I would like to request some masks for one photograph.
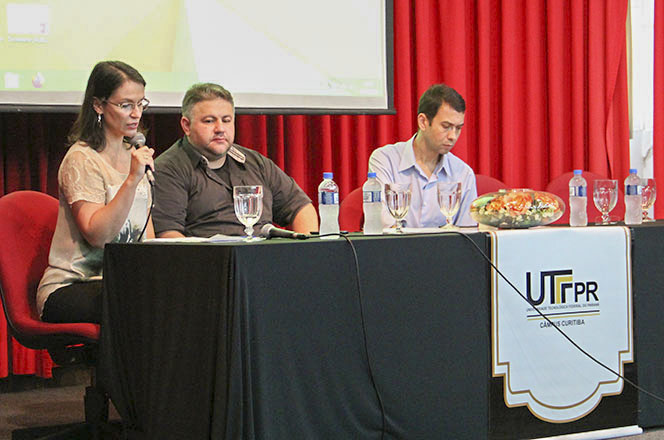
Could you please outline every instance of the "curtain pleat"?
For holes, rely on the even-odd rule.
[[[438,0],[424,1],[394,0],[394,115],[237,115],[235,141],[268,156],[295,179],[316,204],[316,190],[324,171],[333,171],[343,198],[366,180],[368,157],[375,148],[411,137],[415,133],[418,98],[430,84],[445,82],[458,90],[468,102],[464,130],[453,152],[480,173],[496,177],[511,187],[545,188],[550,180],[577,167],[622,180],[629,164],[625,31],[627,0]],[[35,189],[57,196],[57,169],[64,154],[65,137],[76,115],[51,113],[36,114],[2,113],[0,117],[0,195],[20,189]],[[147,142],[160,154],[182,135],[178,114],[146,114],[143,122],[150,129]],[[657,133],[662,124],[655,124],[655,148],[656,178],[661,171]],[[656,100],[663,95],[661,88],[664,81],[656,81]],[[657,20],[661,21],[662,0],[657,0]],[[0,365],[7,360],[0,345]],[[655,118],[663,119],[658,108],[655,104]]]

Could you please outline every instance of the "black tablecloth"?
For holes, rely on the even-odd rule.
[[[385,414],[385,438],[414,439],[447,438],[464,439],[532,437],[638,423],[644,427],[664,425],[664,405],[648,397],[639,396],[637,417],[635,391],[627,385],[621,396],[605,397],[593,413],[570,424],[552,424],[538,420],[524,407],[506,408],[502,396],[502,378],[491,378],[490,299],[489,266],[468,238],[487,254],[489,237],[478,233],[467,236],[445,235],[351,238],[357,252],[361,284],[358,292],[353,252],[346,240],[273,241],[248,244],[113,244],[106,247],[104,267],[105,290],[101,348],[106,380],[117,409],[135,438],[164,439],[313,439],[380,438]],[[626,364],[625,375],[653,392],[664,394],[664,323],[659,317],[664,309],[664,228],[657,224],[633,229],[633,267],[636,364]]]
[[[443,431],[451,438],[486,438],[488,434],[489,321],[488,270],[481,256],[463,236],[440,236],[354,239],[361,277],[361,297],[358,293],[352,249],[345,240],[275,241],[252,244],[169,244],[107,245],[104,257],[105,289],[102,344],[112,398],[124,420],[138,438],[171,438],[194,439],[220,438],[305,439],[381,438],[382,420],[378,392],[384,409],[387,438],[438,438]],[[486,252],[488,239],[480,233],[471,237]]]
[[[651,392],[664,396],[664,239],[664,220],[632,228],[633,248],[632,254],[635,339],[636,359],[639,385]],[[641,427],[664,426],[664,403],[640,393],[638,397],[639,403],[639,411],[638,422]]]

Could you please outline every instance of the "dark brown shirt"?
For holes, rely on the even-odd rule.
[[[153,222],[156,235],[172,229],[188,236],[209,237],[219,233],[227,235],[244,235],[244,228],[235,215],[231,186],[263,184],[263,211],[260,219],[254,228],[257,233],[265,223],[275,223],[283,226],[291,224],[299,210],[311,201],[301,188],[272,161],[259,153],[235,144],[230,148],[226,158],[231,185],[221,179],[217,173],[209,168],[207,160],[183,137],[155,160],[155,204],[153,214]]]

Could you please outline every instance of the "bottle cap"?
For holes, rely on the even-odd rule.
[[[630,168],[629,171],[630,174],[637,174],[638,170],[634,168]]]
[[[323,174],[323,178],[326,179],[332,179],[333,177],[333,173],[331,172],[324,172]]]
[[[573,172],[574,175],[582,175],[582,170],[578,169],[575,169]]]
[[[367,176],[369,177],[367,178],[374,178],[376,177],[376,173],[374,172],[368,172]]]

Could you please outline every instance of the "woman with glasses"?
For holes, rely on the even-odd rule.
[[[37,291],[37,304],[42,320],[52,322],[99,322],[101,313],[102,265],[104,244],[111,242],[131,242],[154,237],[150,215],[151,195],[145,167],[153,168],[153,150],[146,146],[134,149],[129,142],[141,130],[140,119],[149,102],[145,97],[145,81],[139,72],[127,64],[117,61],[103,61],[95,66],[89,78],[83,102],[68,139],[69,148],[58,171],[59,195],[59,213],[49,256],[49,265],[44,274]]]

